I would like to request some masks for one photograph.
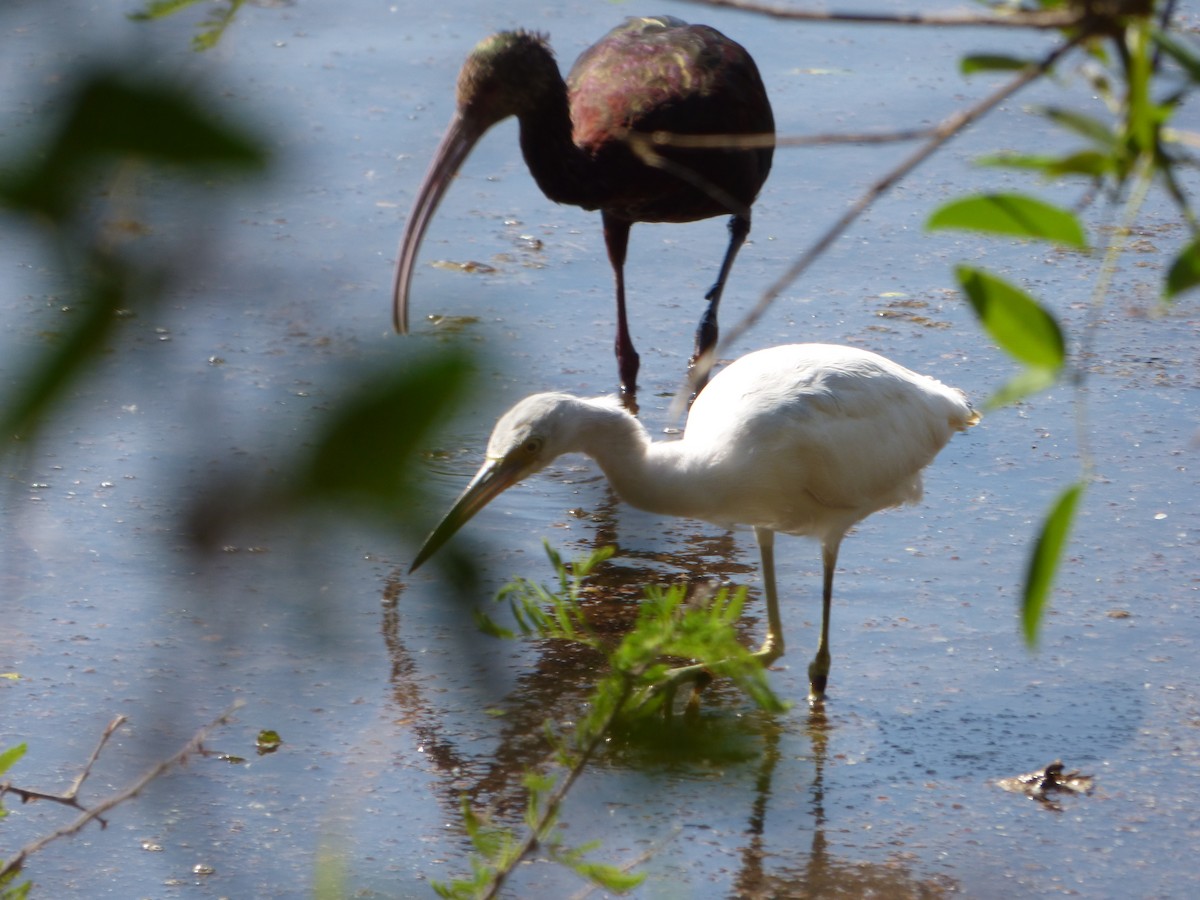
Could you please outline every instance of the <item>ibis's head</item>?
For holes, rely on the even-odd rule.
[[[544,102],[545,93],[562,81],[552,54],[543,36],[522,31],[497,33],[481,41],[465,60],[458,79],[456,111],[444,135],[418,193],[400,243],[393,283],[394,325],[399,333],[408,331],[408,294],[417,254],[425,232],[440,202],[458,170],[482,135],[496,123],[511,116],[520,116]]]
[[[409,570],[415,570],[481,509],[507,488],[542,469],[559,456],[576,449],[575,440],[582,411],[589,403],[567,394],[543,393],[525,398],[505,413],[497,423],[489,440],[484,462],[447,514],[426,540]]]

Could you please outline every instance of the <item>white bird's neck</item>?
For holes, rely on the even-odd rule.
[[[582,452],[596,461],[619,496],[626,502],[640,509],[665,515],[689,517],[699,515],[691,499],[703,494],[703,486],[696,480],[703,477],[703,467],[690,466],[685,441],[653,441],[644,426],[628,412],[605,401],[582,401],[588,408],[587,414],[579,418],[575,445],[566,451]]]

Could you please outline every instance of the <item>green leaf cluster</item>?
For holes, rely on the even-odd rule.
[[[569,564],[547,543],[546,552],[556,574],[555,588],[517,577],[502,589],[496,600],[507,603],[517,630],[505,629],[484,613],[477,617],[484,632],[505,637],[523,636],[576,642],[605,654],[609,668],[587,699],[575,729],[563,736],[548,722],[546,736],[556,750],[560,771],[555,774],[527,773],[525,784],[528,795],[523,837],[510,828],[495,825],[464,801],[463,822],[476,850],[470,877],[435,886],[443,897],[493,896],[510,872],[535,846],[591,883],[613,892],[625,892],[639,885],[643,877],[619,867],[587,859],[598,846],[567,847],[557,827],[558,806],[575,779],[616,728],[670,712],[675,685],[674,674],[683,671],[730,678],[761,708],[777,712],[785,707],[771,691],[761,663],[738,642],[734,628],[741,615],[746,592],[722,588],[696,601],[683,586],[647,587],[634,627],[613,647],[589,625],[585,601],[585,579],[614,552],[607,547]],[[695,666],[672,670],[663,658],[695,659]]]
[[[202,5],[210,10],[209,15],[198,25],[197,34],[193,37],[192,46],[194,50],[201,52],[212,48],[219,42],[246,0],[223,0],[215,3],[210,0],[151,0],[143,10],[129,15],[130,19],[136,21],[152,21],[161,19],[198,5]]]
[[[1089,13],[1064,35],[1068,46],[1082,48],[1089,58],[1088,76],[1093,93],[1104,104],[1105,115],[1048,104],[1035,112],[1073,138],[1077,146],[1062,154],[1008,153],[984,157],[982,164],[1037,172],[1047,179],[1081,178],[1094,193],[1124,206],[1123,223],[1107,251],[1094,292],[1095,303],[1103,303],[1113,266],[1150,184],[1159,182],[1191,228],[1191,239],[1166,268],[1162,296],[1169,301],[1200,284],[1200,229],[1178,176],[1180,168],[1196,163],[1184,148],[1195,138],[1172,130],[1171,122],[1184,100],[1200,85],[1200,55],[1192,39],[1171,31],[1165,15],[1161,23],[1154,22],[1157,3],[1143,2],[1089,7]],[[962,264],[955,269],[960,287],[988,336],[1023,368],[988,400],[989,407],[1015,403],[1068,377],[1081,382],[1086,373],[1070,368],[1064,333],[1054,314],[1038,299],[998,275]],[[959,229],[1026,240],[1048,241],[1073,252],[1090,250],[1083,225],[1075,213],[1032,196],[1010,193],[989,193],[954,200],[934,212],[927,222],[930,229]],[[1085,476],[1060,494],[1042,525],[1030,553],[1021,602],[1022,629],[1029,644],[1033,644],[1082,494],[1090,462],[1084,453]],[[1001,54],[978,54],[962,60],[963,73],[1030,71],[1037,63]],[[1058,8],[1057,2],[1041,0],[1040,9]]]
[[[20,873],[19,868],[8,871],[5,875],[0,875],[0,900],[26,900],[32,888],[32,882],[26,881],[18,884],[16,880]],[[23,743],[6,749],[0,753],[0,776],[2,776],[27,754],[27,745]],[[8,814],[2,803],[2,796],[0,796],[0,819],[5,818]]]

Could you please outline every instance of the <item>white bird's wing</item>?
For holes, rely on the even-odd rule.
[[[735,493],[744,511],[740,520],[789,532],[818,535],[845,527],[877,510],[921,499],[921,473],[971,410],[958,392],[867,351],[822,345],[790,345],[748,355],[719,374],[699,395],[689,417],[685,440],[706,451],[722,475],[717,481]],[[723,495],[720,502],[730,506],[735,499]]]

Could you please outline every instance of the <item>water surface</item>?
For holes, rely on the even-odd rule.
[[[523,167],[511,123],[489,133],[458,178],[428,236],[414,283],[414,335],[391,335],[387,291],[402,219],[451,109],[453,80],[465,52],[488,31],[521,25],[549,31],[563,65],[633,8],[621,4],[490,5],[457,0],[412,8],[358,2],[246,8],[215,53],[190,58],[188,21],[136,27],[105,7],[19,5],[3,13],[3,134],[28,141],[46,122],[41,90],[86,55],[129,48],[219,86],[221,113],[246,117],[266,135],[278,161],[272,177],[206,217],[147,206],[164,230],[190,235],[203,262],[156,318],[132,321],[105,366],[79,388],[36,447],[5,462],[0,670],[21,676],[2,683],[1,746],[27,741],[31,753],[10,775],[20,786],[65,790],[113,715],[129,716],[84,789],[92,801],[124,786],[237,699],[247,704],[208,744],[246,763],[196,756],[96,826],[35,856],[26,869],[42,896],[304,896],[323,850],[344,855],[347,895],[430,896],[429,881],[468,871],[459,797],[519,815],[521,772],[547,756],[536,729],[546,715],[571,722],[590,687],[595,659],[529,643],[498,643],[473,633],[469,606],[435,565],[406,576],[414,549],[387,529],[340,519],[249,524],[212,560],[195,556],[180,518],[193,491],[233,460],[270,467],[272,450],[328,416],[350,362],[380,362],[457,339],[481,350],[479,390],[440,437],[425,505],[404,513],[432,525],[473,470],[496,415],[532,390],[612,391],[612,285],[596,215],[545,201]],[[922,229],[937,203],[980,186],[1035,189],[1068,203],[1075,191],[969,166],[973,154],[1026,142],[1060,143],[1026,112],[1048,89],[1015,100],[879,204],[732,350],[819,339],[867,346],[983,398],[1012,373],[953,291],[952,265],[962,259],[999,269],[1048,300],[1076,341],[1088,334],[1086,393],[1057,389],[1000,412],[949,445],[928,473],[925,503],[866,521],[843,545],[834,614],[834,666],[826,721],[812,721],[802,701],[819,615],[819,552],[811,542],[781,537],[776,554],[789,651],[770,678],[794,709],[770,718],[719,686],[705,708],[703,753],[611,755],[582,777],[562,813],[566,838],[617,864],[644,857],[641,896],[1143,896],[1194,895],[1200,689],[1197,667],[1197,322],[1193,300],[1163,311],[1156,301],[1161,268],[1186,235],[1157,198],[1102,310],[1089,303],[1095,260]],[[617,503],[590,462],[568,458],[484,510],[458,540],[478,555],[481,606],[514,574],[549,580],[543,539],[572,556],[612,543],[619,552],[596,585],[597,613],[620,623],[649,581],[718,577],[751,587],[746,641],[761,639],[757,554],[751,535],[647,515]],[[1012,38],[983,33],[787,25],[666,0],[653,10],[709,22],[739,39],[757,58],[785,135],[933,124],[991,87],[957,75],[956,58]],[[724,222],[635,227],[627,271],[635,340],[642,354],[642,417],[653,430],[675,425],[669,410],[725,239]],[[907,147],[780,151],[725,297],[727,325]],[[1022,645],[1014,611],[1032,530],[1059,490],[1078,474],[1081,428],[1097,464],[1037,652]],[[7,385],[55,324],[64,287],[38,243],[5,224],[2,364]],[[1097,792],[1051,809],[995,788],[994,781],[1059,759],[1097,777]],[[67,821],[68,810],[13,804],[0,830],[5,853]],[[576,879],[541,860],[518,872],[512,895],[564,896]],[[279,752],[257,757],[253,737],[265,727],[283,735]],[[483,261],[493,272],[470,274],[429,265],[438,259]],[[424,316],[470,317],[453,337]]]

